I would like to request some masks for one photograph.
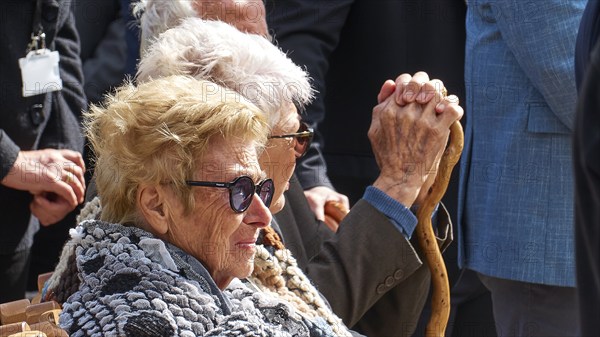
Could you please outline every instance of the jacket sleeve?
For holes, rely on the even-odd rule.
[[[20,149],[10,138],[5,132],[4,130],[0,129],[0,180],[4,179],[11,169],[12,168],[20,150]]]
[[[521,67],[536,88],[543,96],[546,102],[557,118],[571,130],[573,130],[576,92],[574,74],[574,59],[573,54],[579,23],[586,1],[578,1],[552,0],[531,2],[525,1],[502,0],[489,4],[490,8],[505,42]],[[484,7],[477,10],[486,10]]]
[[[326,94],[325,77],[329,68],[329,57],[338,44],[341,31],[354,0],[328,0],[324,1],[292,0],[279,1],[275,0],[268,0],[266,4],[268,25],[281,49],[299,66],[305,67],[313,81],[313,85],[318,93],[313,102],[306,107],[306,114],[304,118],[316,131],[315,138],[307,154],[299,160],[296,170],[300,182],[305,189],[317,186],[325,186],[332,187],[326,173],[326,164],[321,152],[322,145],[322,138],[318,132],[318,125],[325,117],[324,95]]]
[[[317,286],[319,290],[328,300],[333,310],[350,327],[357,323],[370,308],[390,291],[393,298],[395,292],[410,293],[413,300],[408,304],[410,308],[422,306],[428,293],[429,271],[417,272],[423,264],[416,247],[403,236],[392,223],[365,200],[360,200],[342,222],[338,232],[334,238],[323,243],[321,251],[309,263],[307,274]],[[450,225],[446,210],[441,207],[438,216],[438,231],[443,237],[440,242],[444,248],[451,240]],[[414,325],[418,319],[419,314],[402,318]]]
[[[88,106],[83,89],[83,82],[82,67],[80,57],[79,37],[75,27],[73,14],[70,8],[71,2],[65,2],[61,4],[56,36],[54,42],[56,51],[60,54],[59,72],[63,83],[63,89],[52,93],[52,111],[48,123],[40,140],[39,148],[65,148],[83,152],[83,137],[81,129],[82,112]]]

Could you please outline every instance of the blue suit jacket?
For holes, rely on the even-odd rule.
[[[576,93],[574,75],[574,49],[578,26],[586,1],[575,0],[516,1],[512,0],[477,0],[468,2],[465,77],[467,92],[467,119],[464,155],[461,165],[459,197],[459,259],[462,266],[490,276],[528,282],[562,286],[574,286],[573,190],[571,135],[573,128]]]

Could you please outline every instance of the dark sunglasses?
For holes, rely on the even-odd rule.
[[[314,130],[308,126],[305,122],[301,121],[300,126],[297,132],[289,134],[272,136],[268,138],[286,138],[295,137],[295,142],[294,149],[296,153],[296,157],[299,158],[305,155],[312,141],[314,134]]]
[[[225,188],[229,189],[229,199],[231,208],[237,213],[241,213],[247,210],[252,202],[254,193],[258,194],[258,195],[266,207],[270,206],[275,190],[273,179],[266,179],[255,185],[253,180],[248,176],[239,176],[231,182],[218,182],[196,181],[185,181],[188,185],[193,186],[210,187]]]

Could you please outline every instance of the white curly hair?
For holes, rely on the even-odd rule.
[[[224,21],[243,31],[264,35],[267,39],[271,39],[267,31],[264,5],[261,0],[140,0],[133,5],[133,13],[140,23],[141,41],[141,53],[144,54],[149,46],[155,41],[160,34],[169,29],[177,26],[183,20],[189,17],[199,17],[205,19]]]
[[[281,114],[292,103],[300,110],[312,100],[314,94],[306,71],[295,64],[277,47],[261,36],[244,33],[224,22],[203,20],[198,18],[187,18],[178,26],[166,31],[151,45],[139,64],[136,81],[144,81],[170,75],[187,75],[217,83],[240,94],[251,101],[267,114],[269,123],[272,127],[280,120]]]
[[[192,5],[193,0],[141,0],[133,4],[133,15],[138,19],[140,26],[140,38],[142,55],[161,33],[169,29],[178,25],[184,18],[198,16]]]

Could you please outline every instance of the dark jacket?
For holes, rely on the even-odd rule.
[[[323,224],[315,219],[297,180],[293,178],[290,182],[290,189],[285,193],[286,205],[282,211],[274,216],[277,224],[280,228],[286,246],[297,259],[299,267],[303,269],[330,304],[334,312],[349,326],[353,326],[366,336],[411,336],[427,298],[430,282],[430,273],[422,261],[418,246],[415,242],[407,240],[391,222],[365,200],[360,200],[341,223],[336,235]],[[447,211],[441,206],[435,226],[440,238],[438,243],[444,250],[452,240],[451,226]]]
[[[575,56],[577,82],[579,90],[579,97],[577,105],[573,146],[573,154],[575,185],[575,241],[577,290],[579,297],[579,304],[581,331],[581,336],[596,336],[600,327],[600,321],[597,314],[600,310],[600,226],[600,158],[600,112],[600,27],[600,1],[589,1],[583,16],[579,30]]]
[[[76,21],[76,27],[81,39],[81,57],[83,68],[85,93],[90,103],[100,104],[105,94],[121,84],[125,76],[125,71],[127,55],[127,47],[125,39],[126,26],[122,14],[121,2],[117,0],[75,0],[73,10]]]
[[[0,53],[1,102],[0,123],[0,178],[4,178],[12,167],[20,150],[29,150],[50,148],[82,150],[83,142],[80,126],[81,113],[87,104],[82,89],[81,63],[79,57],[79,39],[75,29],[69,1],[43,0],[41,22],[44,28],[48,48],[60,52],[60,74],[63,84],[63,90],[27,98],[22,97],[22,82],[18,59],[26,56],[26,49],[31,39],[33,17],[36,4],[35,0],[12,1],[0,1],[0,43],[3,47]],[[0,186],[0,214],[2,214],[2,224],[0,228],[0,255],[31,247],[33,235],[38,226],[37,219],[33,218],[29,210],[31,195],[27,192],[13,190]]]

